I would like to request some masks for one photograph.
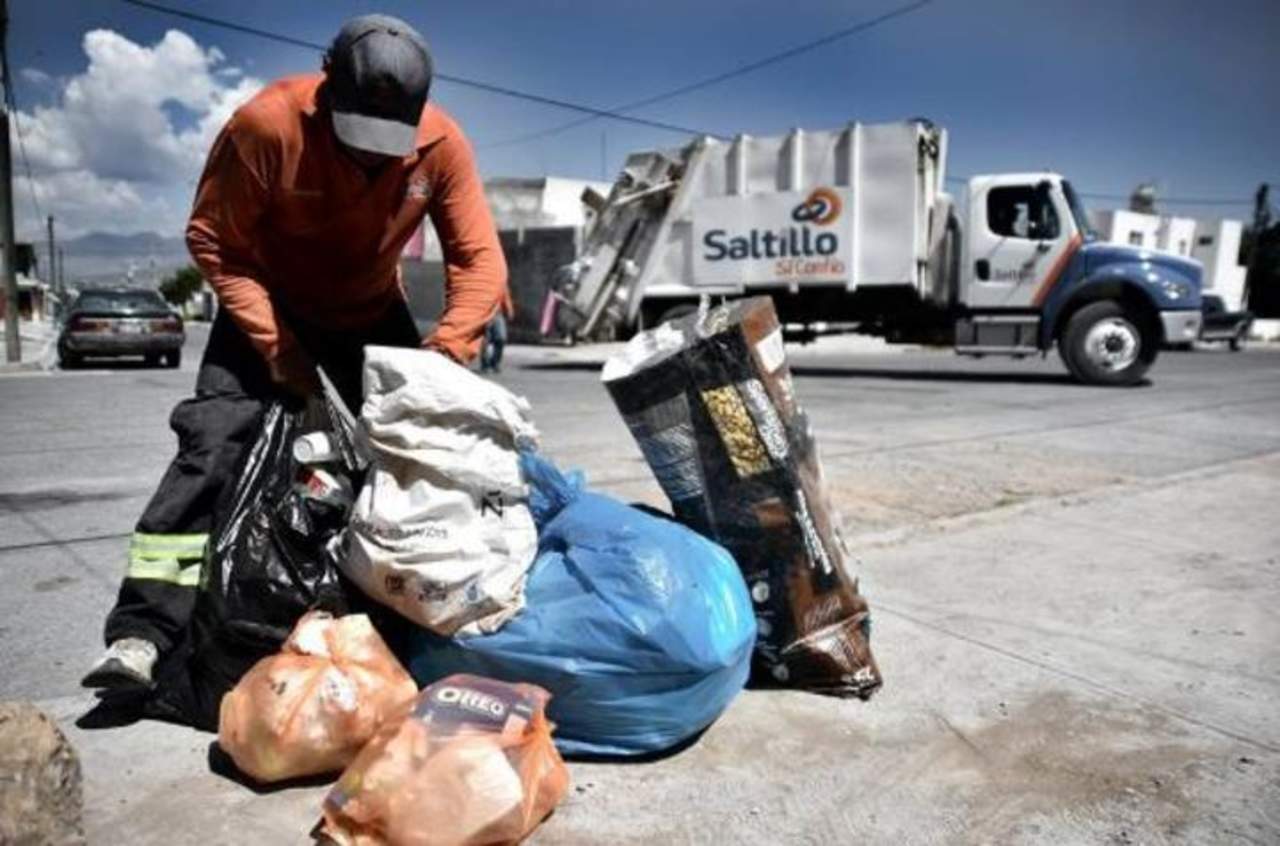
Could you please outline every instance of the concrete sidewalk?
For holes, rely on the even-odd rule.
[[[1179,518],[1190,508],[1212,521],[1239,501],[1264,502],[1280,488],[1280,458],[1272,456],[1063,500],[1051,499],[933,523],[907,539],[855,542],[867,562],[863,580],[875,613],[874,645],[888,682],[871,703],[844,702],[798,693],[746,692],[697,744],[672,758],[642,765],[574,764],[571,797],[531,842],[548,844],[749,842],[756,843],[1262,843],[1280,840],[1280,723],[1272,706],[1280,693],[1280,623],[1271,611],[1280,600],[1280,551],[1270,515],[1259,509],[1236,535],[1206,551],[1198,527]],[[314,821],[327,786],[298,787],[259,794],[210,771],[210,736],[149,722],[107,731],[75,727],[92,700],[82,696],[41,703],[61,721],[85,760],[91,842],[174,843],[300,842]]]
[[[664,760],[635,764],[573,763],[570,798],[533,837],[533,843],[1199,844],[1280,842],[1280,621],[1280,523],[1280,355],[1219,350],[1162,355],[1147,386],[1121,391],[1076,386],[1056,361],[964,360],[945,352],[792,356],[797,394],[811,417],[836,505],[844,515],[874,617],[873,643],[887,686],[870,703],[845,702],[794,692],[747,691],[696,744]],[[35,700],[57,717],[83,756],[90,842],[178,844],[306,842],[326,785],[255,791],[210,768],[211,735],[157,723],[94,728],[93,698],[77,688],[79,676],[100,650],[101,619],[114,599],[131,529],[173,450],[168,411],[190,391],[192,374],[121,366],[88,374],[58,372],[0,379],[0,667],[0,697]],[[664,499],[589,361],[541,364],[512,355],[498,380],[531,400],[547,453],[566,466],[584,467],[593,488],[660,505]]]
[[[47,321],[19,321],[19,336],[21,343],[21,360],[17,362],[0,361],[0,373],[50,369],[56,366],[56,341],[59,328],[57,324]],[[0,351],[5,348],[7,337],[3,321],[0,321]]]

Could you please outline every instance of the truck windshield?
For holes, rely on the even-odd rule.
[[[1064,179],[1062,186],[1067,201],[1078,228],[1086,237],[1096,237],[1097,233],[1090,226],[1086,210],[1079,196],[1069,182]]]

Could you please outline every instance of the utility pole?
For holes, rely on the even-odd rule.
[[[47,224],[49,267],[46,281],[52,291],[56,292],[56,255],[54,225],[54,215],[47,215]]]
[[[1270,225],[1271,214],[1269,198],[1269,183],[1261,183],[1255,194],[1252,226],[1248,233],[1248,252],[1244,290],[1242,298],[1242,306],[1255,312],[1266,314],[1273,308],[1269,298],[1274,295],[1265,287],[1255,294],[1255,286],[1261,286],[1262,276],[1260,256],[1265,242],[1264,237]]]
[[[0,0],[0,71],[3,75],[3,95],[0,99],[0,185],[0,237],[3,241],[3,248],[0,253],[6,304],[5,315],[6,359],[10,362],[21,361],[21,343],[19,333],[19,300],[16,276],[16,250],[14,242],[14,230],[12,192],[12,175],[8,108],[11,80],[8,73],[7,46],[8,23],[7,0]]]

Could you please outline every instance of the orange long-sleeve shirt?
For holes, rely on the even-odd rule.
[[[190,252],[227,310],[268,362],[285,354],[296,341],[277,313],[277,306],[316,327],[346,330],[372,324],[403,293],[397,267],[402,249],[425,215],[429,215],[442,245],[446,267],[446,304],[434,333],[423,343],[467,362],[477,353],[484,328],[507,293],[507,269],[469,144],[454,121],[444,111],[429,103],[419,122],[416,151],[370,175],[341,150],[318,92],[324,75],[316,74],[277,80],[236,111],[214,143],[198,187],[186,236]]]

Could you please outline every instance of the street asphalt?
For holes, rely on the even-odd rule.
[[[1073,385],[1058,360],[971,360],[936,351],[893,351],[871,343],[832,341],[791,351],[798,397],[811,414],[833,499],[843,514],[874,615],[873,644],[887,683],[871,702],[838,701],[800,693],[748,691],[695,744],[668,758],[639,764],[574,763],[569,798],[532,839],[537,844],[646,843],[1264,844],[1280,842],[1280,412],[1280,351],[1164,353],[1140,388],[1104,389]],[[168,410],[190,390],[205,330],[195,326],[178,372],[123,365],[81,371],[0,372],[0,700],[32,699],[59,721],[83,757],[90,843],[305,843],[326,787],[317,784],[257,792],[210,769],[210,735],[154,722],[100,728],[78,679],[101,648],[101,624],[122,573],[128,535],[174,449]],[[514,348],[498,380],[530,400],[552,458],[585,470],[593,487],[660,506],[664,500],[598,380],[601,350]]]

